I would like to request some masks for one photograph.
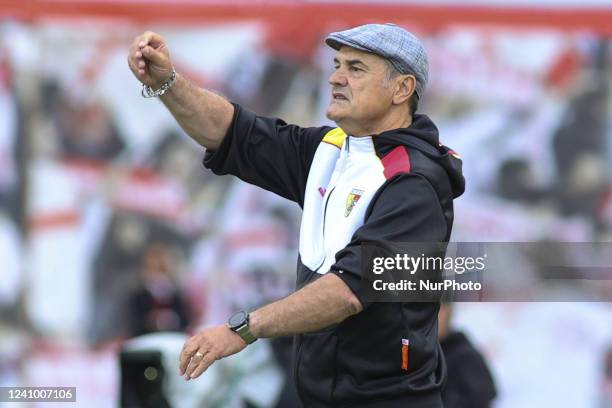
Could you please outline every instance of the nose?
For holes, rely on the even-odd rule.
[[[337,69],[333,71],[328,80],[329,84],[333,86],[346,86],[347,84],[347,80],[346,76],[341,73],[339,69]]]

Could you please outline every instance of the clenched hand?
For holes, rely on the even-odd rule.
[[[169,50],[163,37],[151,31],[147,31],[135,38],[130,47],[128,57],[128,64],[131,70],[138,80],[154,89],[158,89],[162,85],[171,77],[173,67],[170,58]]]

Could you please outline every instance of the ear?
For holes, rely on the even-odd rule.
[[[406,74],[408,75],[399,75],[396,79],[396,89],[393,96],[393,104],[399,105],[405,103],[411,96],[415,92],[416,86],[416,79],[414,75]]]

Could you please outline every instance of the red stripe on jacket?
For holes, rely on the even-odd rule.
[[[405,173],[410,173],[411,169],[411,164],[409,156],[408,151],[405,146],[397,146],[390,152],[381,159],[384,169],[384,175],[386,178],[388,180],[398,174]]]

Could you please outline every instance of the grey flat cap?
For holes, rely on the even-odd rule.
[[[387,59],[401,74],[413,74],[417,80],[416,93],[420,99],[428,81],[428,62],[425,50],[419,39],[411,33],[395,24],[388,23],[386,24],[368,24],[337,32],[330,33],[325,40],[326,44],[338,51],[343,45],[375,54]]]

